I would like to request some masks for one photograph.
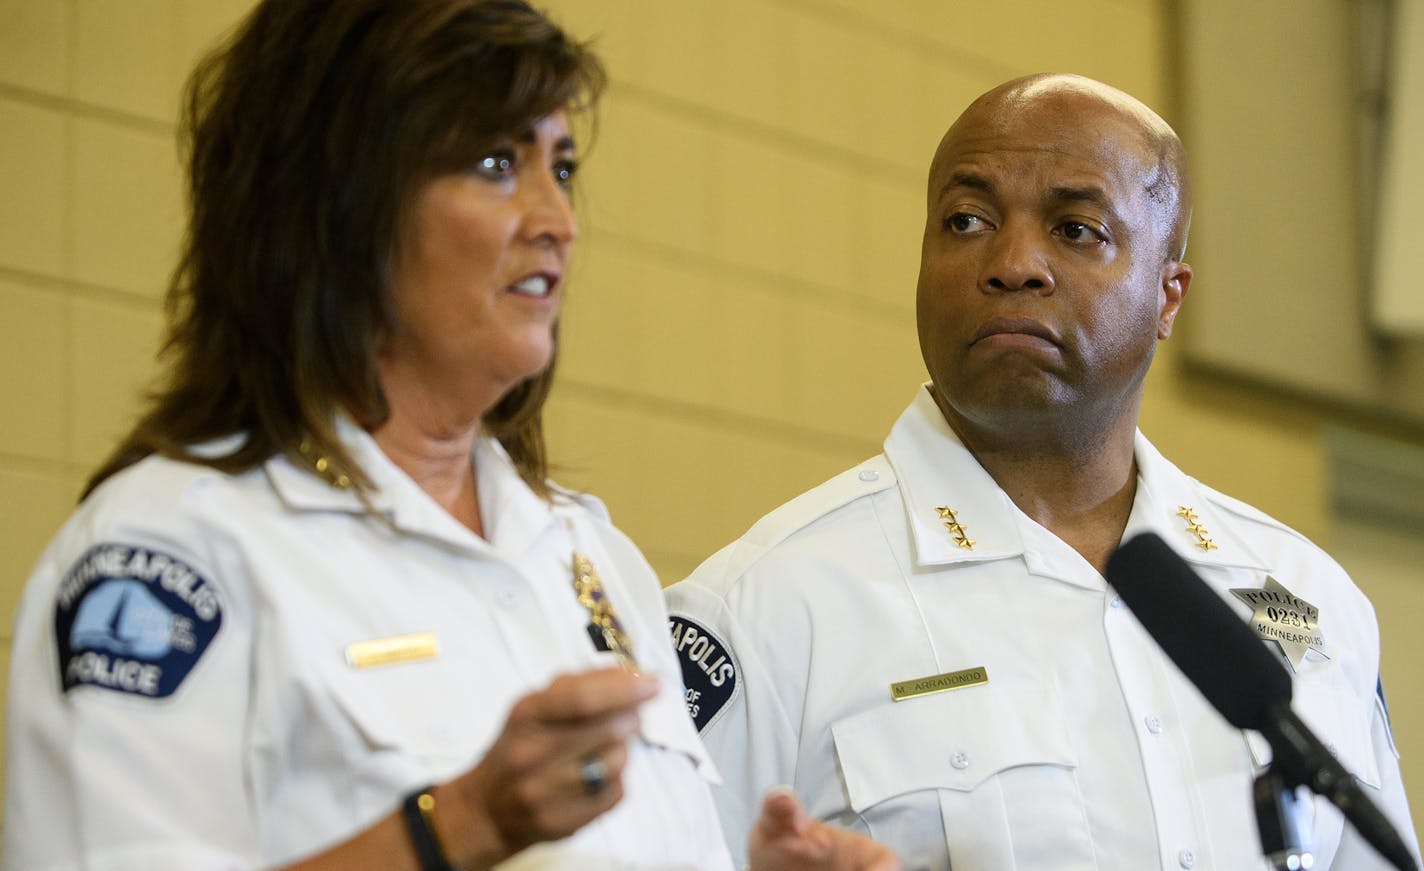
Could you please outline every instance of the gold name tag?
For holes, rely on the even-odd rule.
[[[360,669],[369,668],[418,660],[434,658],[439,652],[437,639],[434,633],[425,632],[352,643],[345,648],[345,658],[350,666]]]
[[[896,701],[973,686],[988,684],[987,670],[983,666],[890,684],[892,699]]]

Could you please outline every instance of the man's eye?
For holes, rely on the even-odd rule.
[[[1075,242],[1095,243],[1105,241],[1105,237],[1093,227],[1083,222],[1069,221],[1061,225],[1060,232],[1066,238]]]
[[[967,213],[956,213],[947,217],[944,222],[945,228],[957,233],[964,233],[973,232],[984,228],[988,225],[983,219],[975,215]]]

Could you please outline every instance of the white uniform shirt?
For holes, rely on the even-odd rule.
[[[716,777],[682,705],[679,670],[666,641],[664,605],[652,570],[591,497],[560,497],[550,506],[525,486],[496,442],[481,441],[474,452],[488,542],[457,523],[384,456],[366,433],[343,421],[342,436],[377,487],[372,517],[349,490],[338,490],[280,458],[238,476],[152,457],[108,481],[82,505],[42,556],[18,608],[9,691],[3,866],[10,871],[251,869],[288,863],[346,839],[390,813],[413,789],[452,778],[473,766],[497,736],[514,701],[560,674],[608,666],[612,654],[596,652],[572,586],[571,551],[590,557],[632,642],[641,667],[661,677],[661,695],[641,708],[641,737],[633,742],[621,803],[567,840],[526,850],[506,864],[518,869],[731,869],[705,779]],[[349,645],[412,634],[433,633],[439,653],[414,661],[356,669],[345,660]]]
[[[1250,796],[1252,774],[1270,757],[1264,741],[1231,728],[1173,666],[1093,567],[1070,547],[1020,512],[955,438],[927,391],[922,390],[885,441],[885,452],[781,507],[668,591],[675,644],[682,656],[689,705],[726,783],[714,793],[734,847],[746,832],[762,790],[779,782],[792,785],[816,817],[869,834],[898,850],[908,869],[1015,871],[1242,871],[1264,867]],[[1228,589],[1262,587],[1268,575],[1318,608],[1329,660],[1309,653],[1294,681],[1295,706],[1414,842],[1392,740],[1376,694],[1379,649],[1374,615],[1366,599],[1328,556],[1285,526],[1182,475],[1139,434],[1135,448],[1140,480],[1125,537],[1156,530],[1245,618],[1250,612]],[[1386,866],[1319,800],[1309,810],[1318,870],[1362,871]],[[947,673],[986,672],[987,682],[894,702],[890,684]],[[1194,510],[1199,533],[1189,531],[1181,508]]]

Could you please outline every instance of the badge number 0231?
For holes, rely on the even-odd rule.
[[[1262,589],[1241,588],[1231,589],[1230,593],[1252,609],[1251,624],[1258,637],[1278,644],[1294,669],[1299,671],[1308,650],[1313,650],[1322,657],[1328,659],[1323,635],[1319,627],[1320,611],[1309,602],[1295,595],[1273,578],[1268,576]]]

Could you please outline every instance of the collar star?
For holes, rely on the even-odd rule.
[[[964,526],[958,519],[956,510],[943,505],[935,509],[945,528],[953,537],[954,543],[960,548],[972,551],[976,542],[968,537]]]
[[[1207,552],[1218,548],[1217,544],[1212,540],[1206,528],[1199,523],[1199,515],[1192,508],[1183,505],[1179,507],[1175,514],[1186,522],[1185,530],[1196,538],[1195,545]]]
[[[1259,638],[1276,642],[1295,671],[1299,671],[1308,651],[1313,650],[1322,657],[1328,659],[1323,635],[1319,627],[1319,611],[1315,606],[1296,596],[1272,577],[1268,576],[1262,589],[1242,588],[1229,590],[1233,595],[1253,609],[1250,623]]]

